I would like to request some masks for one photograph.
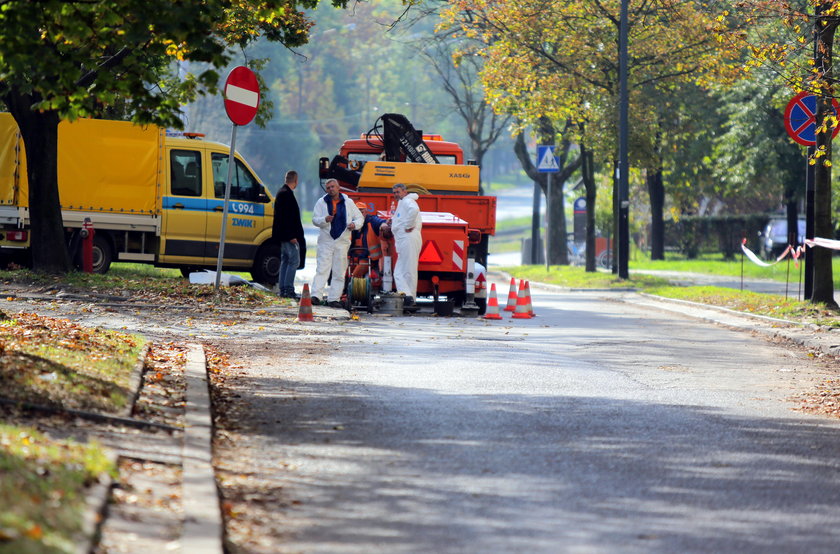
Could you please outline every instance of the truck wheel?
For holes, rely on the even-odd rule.
[[[265,286],[274,286],[278,281],[280,261],[280,250],[279,245],[272,243],[262,245],[259,250],[254,262],[251,272],[253,280]]]
[[[466,300],[466,294],[463,290],[446,295],[451,298],[455,307],[459,308],[463,305]]]
[[[487,302],[486,298],[475,298],[475,302],[479,309],[478,314],[480,316],[485,314],[486,312],[486,306]]]
[[[611,269],[610,250],[604,250],[597,256],[596,261],[596,266],[607,269]]]
[[[92,250],[93,256],[93,269],[94,273],[103,274],[107,273],[113,260],[113,249],[109,240],[104,236],[95,235],[94,237]]]

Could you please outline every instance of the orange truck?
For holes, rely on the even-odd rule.
[[[480,313],[484,311],[485,299],[483,277],[475,278],[482,272],[475,269],[475,263],[486,268],[489,239],[495,232],[496,212],[496,197],[482,195],[480,191],[480,167],[466,160],[459,144],[445,141],[438,135],[423,134],[413,128],[406,118],[398,114],[385,114],[381,119],[384,132],[378,127],[358,138],[345,141],[334,159],[321,158],[319,166],[320,179],[337,178],[346,195],[370,205],[378,212],[388,214],[393,210],[392,186],[396,183],[406,184],[410,192],[417,192],[423,219],[423,237],[418,270],[418,296],[445,295],[459,306],[475,298]]]

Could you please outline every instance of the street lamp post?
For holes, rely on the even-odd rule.
[[[629,248],[629,188],[628,179],[629,175],[628,148],[628,57],[628,0],[621,0],[619,31],[619,148],[618,179],[618,227],[617,231],[618,249],[617,269],[619,278],[628,280],[629,274],[628,262]]]

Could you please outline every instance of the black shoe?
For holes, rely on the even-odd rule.
[[[322,303],[320,299],[316,297],[311,297],[311,304],[314,306],[321,305]]]
[[[411,296],[405,296],[403,303],[404,306],[410,306],[414,304],[415,302],[414,298]]]
[[[339,301],[331,301],[326,304],[330,307],[340,309],[344,309],[344,308],[343,304]]]
[[[293,292],[291,293],[281,295],[285,298],[296,300],[296,301],[300,299],[300,296]]]

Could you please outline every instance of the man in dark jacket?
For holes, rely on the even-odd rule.
[[[272,232],[274,240],[280,243],[280,265],[278,279],[278,291],[281,297],[298,298],[294,289],[294,282],[295,274],[305,253],[301,253],[301,247],[304,243],[304,233],[301,221],[300,210],[294,194],[295,189],[298,183],[298,175],[296,171],[287,171],[285,178],[285,183],[277,193],[274,210],[273,230]]]

